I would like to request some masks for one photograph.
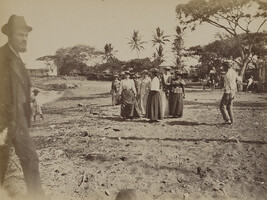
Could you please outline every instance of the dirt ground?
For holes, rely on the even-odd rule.
[[[121,121],[120,116],[120,106],[111,106],[110,82],[106,82],[68,79],[64,80],[42,78],[34,80],[33,84],[63,82],[79,84],[79,87],[59,92],[56,99],[44,100],[43,110],[45,118],[43,122],[39,120],[32,124],[31,132],[40,158],[40,169],[44,190],[53,200],[63,199],[68,200],[113,200],[120,189],[127,188],[135,189],[140,200],[145,199],[163,200],[172,199],[204,200],[209,199],[222,200],[226,199],[259,200],[265,199],[267,195],[266,184],[267,165],[266,160],[267,151],[266,120],[266,94],[239,93],[235,99],[234,108],[236,123],[232,125],[220,125],[223,121],[218,107],[222,94],[221,90],[203,92],[200,88],[187,88],[184,109],[184,116],[179,119],[167,118],[158,123],[150,124],[146,119],[138,119],[131,121]],[[22,172],[17,158],[13,152],[5,188],[15,198],[26,193],[25,185]]]

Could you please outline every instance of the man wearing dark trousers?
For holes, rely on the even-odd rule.
[[[223,96],[221,100],[220,106],[220,110],[222,114],[224,120],[224,124],[230,124],[234,123],[233,105],[233,101],[236,93],[237,91],[237,86],[238,76],[234,69],[233,70],[228,62],[224,62],[223,65],[224,70],[226,73],[224,76],[224,92]]]
[[[10,149],[11,145],[14,145],[16,153],[20,160],[28,192],[27,199],[44,199],[44,193],[42,189],[39,170],[39,159],[32,139],[29,134],[29,130],[31,118],[30,95],[30,80],[25,67],[18,53],[26,51],[28,33],[33,29],[26,24],[24,17],[20,16],[12,15],[9,19],[8,23],[3,26],[1,30],[8,37],[8,41],[4,46],[0,48],[0,185],[2,189],[7,169]]]

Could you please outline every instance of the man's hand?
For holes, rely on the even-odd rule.
[[[8,128],[6,128],[0,132],[0,146],[2,146],[6,145],[7,139]]]

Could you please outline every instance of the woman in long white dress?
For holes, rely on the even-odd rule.
[[[144,115],[145,115],[146,111],[147,101],[149,93],[151,86],[151,79],[148,74],[148,71],[146,70],[145,69],[142,73],[141,85],[140,90],[140,104],[141,114]]]
[[[169,116],[169,87],[170,83],[169,82],[169,78],[171,75],[170,70],[172,69],[169,67],[165,67],[164,70],[164,72],[161,78],[161,82],[162,86],[160,90],[160,92],[162,103],[162,112],[165,118]]]

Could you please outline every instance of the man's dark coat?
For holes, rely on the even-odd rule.
[[[31,117],[30,94],[30,80],[26,69],[20,57],[17,56],[10,48],[8,44],[7,44],[0,48],[0,133],[3,129],[8,128],[9,132],[9,137],[13,138],[10,134],[14,134],[18,131],[22,131],[27,130],[30,126]]]

